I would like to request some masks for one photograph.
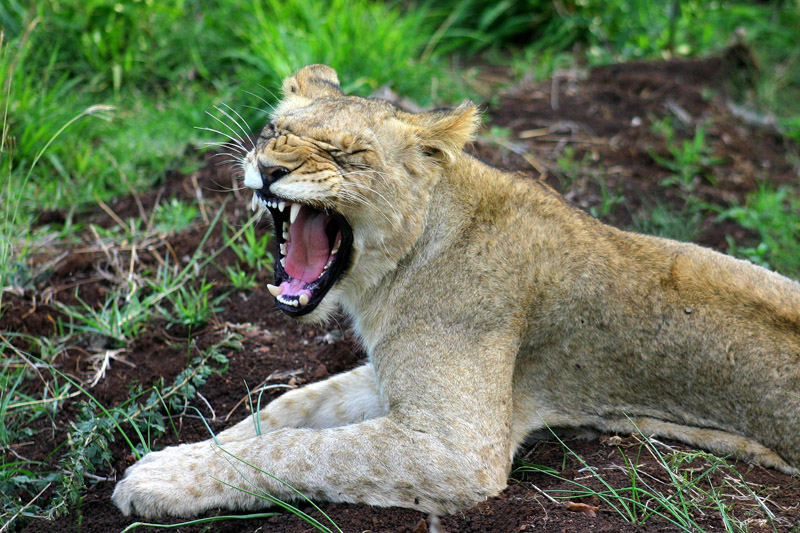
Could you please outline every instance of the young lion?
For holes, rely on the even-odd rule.
[[[281,257],[269,289],[283,313],[322,322],[338,304],[348,314],[370,357],[365,366],[282,395],[260,412],[262,434],[257,435],[250,418],[209,440],[150,453],[129,469],[112,496],[125,514],[186,516],[214,508],[249,509],[266,505],[248,492],[265,491],[284,499],[296,495],[276,477],[312,498],[386,506],[395,505],[441,514],[470,506],[503,490],[516,448],[534,430],[583,426],[606,432],[657,434],[794,473],[800,466],[800,284],[748,263],[690,244],[624,232],[605,225],[574,208],[544,184],[489,167],[461,150],[476,129],[477,110],[469,103],[450,111],[408,114],[383,101],[343,95],[333,69],[312,64],[284,81],[283,97],[252,151],[244,157],[245,185],[254,189],[253,206],[267,209],[274,221]]]

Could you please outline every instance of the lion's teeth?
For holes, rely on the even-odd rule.
[[[280,262],[281,266],[285,268],[286,264],[286,258],[284,257],[280,259]]]
[[[251,201],[250,207],[251,211],[255,211],[257,210],[258,200],[256,193],[254,191]]]
[[[279,246],[281,255],[287,255],[287,249],[288,247],[286,243],[281,243]]]
[[[337,241],[331,251],[331,255],[335,255],[338,251],[340,246],[340,241]]]
[[[280,201],[278,204],[278,210],[281,212],[283,212],[286,206],[286,204],[284,201]]]
[[[276,299],[280,302],[286,305],[289,305],[294,307],[298,307],[298,302],[295,300],[289,300],[285,298],[282,296],[278,296]]]
[[[292,203],[290,212],[290,216],[289,220],[290,224],[295,222],[296,219],[300,211],[301,207],[301,205],[297,203]]]
[[[267,284],[267,288],[270,293],[273,297],[277,297],[279,296],[281,291],[280,287],[271,284]]]
[[[309,299],[308,295],[304,294],[301,294],[298,299],[300,305],[305,305],[308,303]]]

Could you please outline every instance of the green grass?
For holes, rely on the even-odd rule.
[[[798,199],[797,192],[786,187],[776,189],[764,185],[749,195],[744,205],[732,207],[724,211],[720,217],[734,220],[743,227],[754,231],[759,235],[760,243],[754,247],[738,248],[731,238],[732,253],[738,253],[746,258],[800,280],[800,255],[797,251],[800,240],[800,199]]]
[[[750,531],[750,521],[761,521],[774,530],[789,525],[782,521],[776,523],[774,514],[764,504],[773,488],[753,485],[744,480],[739,472],[724,459],[703,451],[677,449],[638,433],[627,439],[616,437],[607,438],[606,444],[616,450],[616,460],[610,468],[623,473],[624,480],[609,481],[610,476],[592,465],[557,436],[555,437],[563,448],[564,458],[559,468],[521,461],[511,475],[522,475],[523,483],[532,474],[544,475],[554,479],[558,488],[551,488],[543,493],[553,502],[588,500],[613,513],[629,523],[648,526],[655,517],[667,522],[684,532],[707,531],[698,521],[712,518],[720,522],[727,533]],[[572,475],[564,471],[568,463],[577,464]]]

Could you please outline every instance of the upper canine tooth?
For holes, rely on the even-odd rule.
[[[285,208],[286,204],[284,201],[280,201],[278,204],[278,210],[281,212],[283,212]]]
[[[292,203],[290,213],[290,217],[289,219],[290,223],[294,223],[300,211],[301,207],[301,205],[297,203]]]
[[[256,211],[257,209],[258,203],[258,199],[256,194],[254,191],[251,201],[250,207],[251,211]]]

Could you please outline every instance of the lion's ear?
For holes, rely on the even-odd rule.
[[[337,73],[334,69],[326,65],[318,64],[312,64],[301,68],[292,76],[285,79],[282,86],[283,97],[299,96],[311,99],[340,96],[343,94],[340,85]]]
[[[471,102],[467,101],[456,108],[447,110],[405,115],[406,121],[415,127],[417,139],[424,154],[436,158],[443,165],[450,165],[458,154],[463,150],[464,145],[472,139],[480,123],[480,115],[475,105]]]

